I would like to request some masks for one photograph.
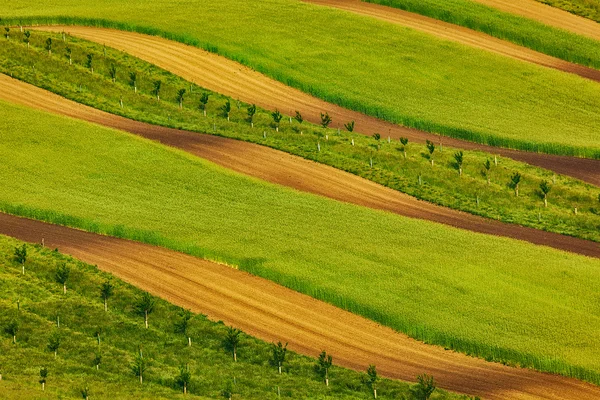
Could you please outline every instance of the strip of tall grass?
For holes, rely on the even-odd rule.
[[[430,17],[446,22],[466,27],[534,50],[567,61],[595,68],[600,70],[600,52],[600,42],[595,40],[543,24],[539,22],[498,10],[470,0],[362,0],[368,2],[396,8]]]
[[[513,240],[474,233],[320,198],[243,177],[183,152],[113,130],[0,102],[3,140],[0,144],[0,156],[4,161],[0,178],[0,199],[9,211],[94,226],[96,230],[145,238],[184,250],[207,249],[229,264],[240,263],[239,268],[261,274],[296,289],[306,291],[371,318],[431,341],[446,338],[459,351],[487,358],[514,357],[502,361],[530,367],[551,368],[549,372],[581,374],[577,377],[598,383],[593,373],[600,373],[598,336],[588,334],[599,326],[595,287],[600,285],[600,261]]]
[[[489,186],[482,174],[486,160],[493,162],[495,156],[479,152],[464,152],[463,175],[459,176],[454,156],[457,150],[438,145],[434,155],[435,167],[431,167],[425,146],[409,144],[405,160],[400,143],[374,139],[333,129],[326,130],[307,123],[300,124],[287,118],[280,125],[280,132],[275,132],[270,112],[258,109],[253,129],[247,120],[247,105],[224,97],[215,93],[210,93],[207,118],[198,108],[200,96],[205,90],[136,58],[108,49],[105,57],[103,47],[93,43],[69,38],[68,43],[63,43],[60,35],[50,35],[54,40],[54,57],[49,57],[43,46],[47,37],[45,33],[33,33],[30,51],[23,51],[22,46],[7,46],[0,49],[0,70],[71,99],[116,114],[156,124],[229,137],[268,146],[336,167],[424,200],[489,218],[596,241],[600,241],[600,206],[598,189],[569,178],[557,177],[548,171],[501,158],[498,166],[492,165]],[[518,200],[509,184],[513,173],[518,171],[523,176]],[[548,208],[544,207],[539,185],[544,180],[552,184]],[[165,82],[161,88],[161,103],[152,96],[153,84],[157,79]],[[232,103],[231,122],[225,120],[220,109],[228,99]],[[179,88],[186,88],[183,110],[179,110],[176,99]],[[87,53],[95,55],[94,75],[85,66]],[[129,79],[129,71],[136,71],[138,92],[134,94]],[[109,75],[109,66],[115,66],[117,72],[115,84]],[[72,50],[72,67],[65,55],[66,45]]]
[[[289,85],[326,100],[354,110],[419,129],[483,143],[526,150],[594,158],[600,157],[598,138],[597,90],[594,83],[571,75],[527,64],[441,40],[415,31],[335,10],[284,0],[254,4],[230,0],[222,5],[186,3],[180,8],[149,12],[131,2],[102,7],[101,19],[96,5],[83,4],[78,8],[51,7],[53,15],[39,16],[39,9],[20,8],[20,18],[7,19],[14,13],[7,9],[5,23],[49,23],[82,24],[130,30],[162,36],[200,47],[228,57]],[[228,29],[232,21],[245,21],[234,29]],[[303,54],[302,60],[293,60],[290,54]],[[167,17],[159,20],[153,17],[158,13]],[[331,43],[329,47],[321,48],[321,43]],[[285,34],[289,30],[295,31],[295,35]]]

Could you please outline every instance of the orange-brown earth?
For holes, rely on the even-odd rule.
[[[436,36],[443,39],[456,42],[516,59],[574,74],[596,81],[600,83],[600,71],[562,60],[477,31],[428,17],[394,8],[371,3],[367,3],[360,0],[302,0],[309,3],[338,8],[358,14],[368,16],[388,22],[404,26]]]
[[[476,232],[509,237],[593,257],[600,257],[600,243],[594,242],[520,226],[507,224],[428,203],[346,172],[263,146],[225,138],[151,125],[131,120],[82,105],[36,87],[0,74],[0,99],[84,120],[136,134],[188,152],[235,171],[277,184],[342,201],[410,217],[429,220]]]
[[[475,1],[500,10],[542,22],[547,25],[559,28],[594,39],[600,40],[600,24],[594,21],[572,14],[568,12],[539,2],[534,0],[473,0]]]
[[[40,243],[43,237],[46,247],[54,248],[113,274],[138,287],[173,303],[207,315],[214,320],[221,320],[263,340],[288,342],[291,350],[315,357],[324,349],[332,354],[337,365],[364,371],[369,364],[375,364],[379,372],[387,377],[413,381],[418,374],[427,373],[434,376],[440,387],[489,399],[600,399],[600,387],[564,377],[492,363],[421,343],[366,319],[262,279],[234,269],[161,248],[138,243],[94,234],[26,219],[0,214],[0,233],[30,242]]]
[[[228,59],[191,46],[158,37],[129,32],[90,27],[65,26],[39,27],[44,30],[65,31],[73,35],[121,50],[158,66],[210,90],[271,110],[276,109],[293,116],[296,109],[309,121],[320,124],[319,113],[327,111],[334,121],[344,122],[354,120],[356,124],[356,131],[368,134],[379,131],[384,136],[388,133],[392,138],[407,137],[413,142],[424,143],[426,139],[438,142],[443,139],[444,145],[469,150],[479,150],[508,157],[579,179],[600,187],[600,160],[585,159],[526,152],[481,145],[466,141],[435,135],[385,122],[375,118],[328,103],[285,85]]]

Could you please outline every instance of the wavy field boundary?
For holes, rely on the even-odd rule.
[[[195,24],[183,8],[165,12],[173,18],[156,21],[144,13],[124,11],[133,3],[123,3],[117,8],[98,5],[112,21],[83,17],[97,14],[98,8],[83,4],[78,8],[55,8],[53,12],[82,17],[31,17],[32,10],[24,9],[22,22],[100,25],[161,35],[213,51],[239,61],[280,81],[331,102],[410,127],[479,142],[524,150],[593,158],[599,155],[596,132],[598,115],[591,103],[598,103],[595,83],[572,76],[438,39],[430,35],[345,12],[287,0],[249,5],[230,0],[232,4],[216,8],[211,5],[204,7],[202,13],[193,13]],[[245,20],[244,31],[221,29],[235,20]],[[290,60],[291,53],[303,53],[306,59],[299,66]],[[332,43],[333,47],[321,48],[314,38]],[[288,28],[298,32],[294,37],[280,34]],[[185,12],[180,20],[174,16]],[[113,15],[118,8],[123,12]],[[353,43],[346,47],[340,43]]]
[[[149,62],[210,90],[271,110],[278,109],[289,115],[294,115],[295,110],[300,111],[306,120],[315,123],[320,123],[319,113],[328,112],[337,126],[348,121],[355,121],[355,131],[369,136],[373,132],[380,132],[385,137],[387,133],[391,138],[408,137],[411,142],[424,143],[427,139],[439,143],[441,136],[385,122],[379,119],[326,102],[274,80],[260,73],[231,60],[197,48],[158,37],[129,32],[87,27],[59,27],[38,28],[59,31],[66,30],[83,39],[105,44]],[[513,150],[483,145],[451,138],[443,138],[443,143],[451,147],[470,150],[478,150],[511,158],[579,179],[600,187],[600,160],[578,158]]]
[[[256,144],[142,123],[104,112],[69,100],[54,94],[0,74],[0,98],[15,103],[129,132],[182,150],[230,169],[262,180],[345,202],[415,218],[428,220],[475,232],[508,237],[600,259],[600,243],[515,225],[507,224],[425,202],[346,172]]]
[[[292,350],[315,357],[324,349],[334,356],[336,364],[354,369],[363,370],[370,364],[376,364],[379,371],[389,378],[413,380],[416,375],[426,372],[434,376],[441,387],[459,392],[482,396],[487,399],[555,399],[592,398],[600,396],[600,388],[568,378],[490,363],[418,342],[387,328],[353,314],[249,274],[165,249],[0,214],[0,233],[38,244],[43,238],[47,247],[54,248],[80,259],[173,303],[207,315],[214,320],[221,320],[265,341],[287,341]]]

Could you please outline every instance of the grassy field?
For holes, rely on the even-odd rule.
[[[70,38],[68,43],[63,43],[60,36],[33,32],[30,51],[23,51],[22,46],[14,43],[0,48],[0,72],[4,72],[72,99],[113,113],[152,123],[227,136],[269,146],[342,169],[425,200],[490,218],[583,238],[600,241],[600,206],[598,189],[564,177],[554,177],[552,173],[503,158],[491,170],[490,186],[482,174],[486,160],[494,160],[492,155],[476,152],[464,152],[463,176],[459,176],[454,156],[456,150],[445,147],[434,152],[435,168],[431,167],[424,145],[409,144],[405,160],[399,142],[388,143],[385,137],[380,141],[344,131],[326,130],[307,123],[299,124],[294,120],[291,125],[285,117],[278,134],[273,128],[270,113],[258,109],[253,130],[247,121],[247,104],[241,104],[238,110],[236,101],[232,99],[231,123],[224,120],[220,109],[227,99],[211,92],[206,119],[198,108],[199,98],[205,91],[195,86],[190,92],[190,83],[140,60],[109,49],[105,58],[102,46]],[[514,171],[519,171],[523,177],[518,200],[509,184]],[[549,207],[544,207],[539,185],[544,180],[550,182]],[[152,82],[160,79],[164,83],[161,89],[162,102],[157,102],[152,92]],[[183,110],[178,109],[176,93],[179,88],[187,88]],[[92,75],[84,65],[88,53],[95,54],[95,71]],[[54,38],[54,56],[50,58],[43,46],[47,37]],[[129,71],[137,71],[137,94],[129,84]],[[116,83],[112,83],[108,70],[112,64],[117,68]],[[66,45],[72,50],[73,67],[64,55]],[[124,107],[120,108],[119,99],[123,99]],[[317,151],[317,141],[321,144],[321,151]],[[574,207],[578,207],[578,215],[574,214]],[[213,132],[213,122],[218,128]]]
[[[440,20],[472,29],[552,56],[583,65],[599,68],[600,64],[595,60],[598,53],[600,43],[591,39],[548,26],[542,23],[495,9],[470,0],[363,0],[369,2],[385,5],[420,14]],[[590,4],[595,2],[586,0],[577,0],[581,9],[584,3],[588,3],[585,9],[594,9]],[[574,3],[570,1],[557,0],[537,0],[546,3]],[[596,12],[599,7],[596,2]]]
[[[180,308],[158,299],[154,312],[149,316],[150,328],[145,330],[143,319],[134,310],[142,291],[90,266],[56,252],[36,246],[28,246],[29,259],[26,263],[26,276],[21,275],[20,266],[13,261],[13,249],[23,244],[0,235],[0,353],[0,368],[3,378],[0,382],[0,397],[14,399],[42,398],[38,369],[45,365],[49,371],[44,399],[81,398],[80,390],[87,386],[93,399],[122,399],[225,398],[221,394],[235,376],[234,398],[255,399],[276,399],[278,385],[283,398],[352,399],[369,398],[370,391],[361,381],[359,372],[333,367],[330,374],[331,383],[328,389],[313,371],[315,360],[288,352],[281,376],[271,364],[271,345],[246,335],[242,336],[236,364],[223,344],[226,328],[222,323],[212,322],[202,315],[193,315],[187,331],[193,342],[189,348],[186,336],[175,332],[175,323],[180,320]],[[409,385],[403,382],[383,380],[378,392],[384,398],[412,398]],[[141,345],[147,365],[143,386],[130,369],[139,351]],[[56,268],[65,262],[71,269],[66,296],[62,292],[62,286],[55,281]],[[192,377],[186,397],[177,383],[180,365],[189,365]],[[109,300],[109,312],[104,311],[100,288],[108,278],[116,289]],[[3,332],[13,318],[19,321],[16,345],[12,343],[12,335]],[[49,338],[57,334],[62,337],[56,358],[48,348]],[[438,390],[435,399],[462,399],[467,398]],[[103,357],[97,370],[93,359],[97,353]],[[60,328],[55,327],[57,314],[60,318]],[[97,331],[101,332],[99,345],[95,335]]]
[[[171,150],[137,137],[75,121],[0,103],[0,131],[4,137],[0,145],[0,210],[164,246],[196,255],[226,262],[373,319],[419,339],[492,360],[520,364],[600,383],[600,337],[589,334],[600,328],[596,287],[600,284],[600,261],[502,238],[481,235],[323,199],[246,178],[175,150]]]
[[[371,19],[290,0],[273,0],[257,3],[227,0],[217,4],[195,1],[174,5],[159,3],[150,9],[142,7],[140,1],[122,2],[107,0],[92,3],[84,2],[39,0],[34,3],[20,4],[7,3],[0,7],[5,22],[59,22],[103,25],[161,35],[205,48],[236,60],[285,83],[340,105],[408,126],[489,144],[561,154],[600,158],[600,116],[597,106],[600,102],[597,84],[578,77],[521,62],[431,37],[425,34]],[[590,58],[600,53],[594,46],[582,52]]]
[[[536,0],[545,4],[562,9],[569,12],[595,21],[600,23],[600,3],[595,0]]]

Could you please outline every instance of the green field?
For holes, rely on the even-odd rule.
[[[274,0],[263,2],[222,1],[217,4],[195,1],[174,5],[159,2],[151,8],[142,7],[140,0],[121,2],[110,0],[91,3],[85,2],[40,0],[33,3],[20,4],[6,3],[0,7],[6,22],[57,22],[95,24],[158,34],[202,47],[234,59],[285,83],[343,106],[408,126],[491,144],[544,152],[600,158],[600,116],[597,105],[600,101],[597,84],[578,77],[532,65],[434,38],[422,33],[356,15],[288,0]],[[592,48],[584,53],[590,57],[600,52]]]
[[[240,104],[240,109],[232,98],[231,122],[227,122],[220,111],[227,99],[211,92],[206,118],[198,108],[200,97],[204,90],[187,82],[136,58],[108,49],[105,58],[102,46],[71,38],[64,44],[60,36],[34,32],[31,38],[31,49],[24,52],[23,45],[14,43],[0,48],[0,71],[47,89],[74,100],[109,112],[152,123],[202,132],[207,132],[266,145],[345,170],[424,200],[490,218],[583,238],[600,241],[600,206],[598,189],[565,177],[554,177],[551,172],[502,158],[491,170],[490,186],[482,172],[486,160],[494,160],[492,155],[476,152],[464,152],[463,175],[459,176],[454,157],[456,150],[448,147],[438,148],[434,153],[435,168],[431,167],[425,146],[409,143],[405,160],[399,141],[388,143],[385,137],[380,141],[344,131],[326,130],[307,123],[289,122],[285,117],[278,133],[274,131],[271,113],[258,109],[253,130],[247,120],[247,104]],[[518,200],[510,186],[511,174],[517,171],[523,175]],[[549,207],[544,207],[539,185],[544,180],[550,183]],[[157,102],[152,92],[152,82],[162,79],[161,102]],[[175,93],[181,88],[187,88],[183,109],[179,110]],[[48,36],[54,39],[54,57],[49,57],[43,46]],[[95,54],[94,75],[85,66],[86,56],[90,53]],[[137,94],[130,85],[129,71],[137,71]],[[108,70],[112,64],[116,67],[116,83],[112,83]],[[72,51],[73,66],[69,65],[65,52],[67,45]],[[124,107],[120,108],[119,99],[123,99]],[[317,141],[321,144],[321,151],[317,151]],[[574,214],[574,207],[578,207],[578,215]]]
[[[571,13],[593,20],[600,23],[600,3],[596,0],[536,0],[554,7],[560,8]]]
[[[316,360],[288,352],[281,376],[271,362],[271,345],[248,336],[242,335],[237,362],[233,362],[230,352],[222,345],[227,329],[222,323],[211,322],[203,315],[192,315],[187,333],[192,339],[192,347],[188,346],[187,336],[176,332],[175,325],[180,319],[180,308],[159,299],[149,318],[149,330],[144,329],[143,317],[134,311],[142,291],[90,266],[56,252],[36,246],[28,246],[29,259],[26,263],[26,275],[21,275],[21,266],[13,261],[13,249],[23,244],[0,235],[0,354],[0,372],[4,376],[0,383],[0,398],[21,399],[42,398],[46,399],[81,398],[80,390],[87,386],[92,399],[122,399],[225,398],[221,394],[235,376],[234,399],[276,399],[278,385],[283,398],[346,399],[369,398],[370,391],[361,381],[360,373],[336,367],[331,369],[329,389],[312,370]],[[378,389],[381,398],[412,398],[409,384],[384,379]],[[179,368],[187,363],[192,376],[187,397],[183,396],[176,380],[180,372]],[[139,345],[148,366],[141,384],[130,368],[139,352]],[[71,269],[66,296],[62,292],[62,285],[55,280],[57,267],[66,262]],[[108,302],[108,312],[104,311],[100,287],[109,278],[115,288]],[[49,369],[46,390],[42,396],[38,371],[43,365]],[[16,345],[12,343],[12,336],[4,330],[14,318],[19,322]],[[46,346],[53,335],[59,335],[61,339],[56,358]],[[438,390],[435,399],[461,399],[466,398]],[[97,353],[102,356],[99,368],[95,367],[94,358]],[[56,315],[60,316],[60,329],[56,325]],[[99,345],[95,334],[101,332]]]
[[[600,42],[523,17],[504,12],[470,0],[362,0],[369,2],[394,7],[472,29],[564,60],[600,69],[600,64],[597,59],[600,54]],[[578,0],[574,2],[561,0],[537,0],[546,3],[580,3],[596,3],[596,12],[600,7],[596,1]],[[587,4],[587,9],[593,9],[593,5]]]
[[[486,236],[323,199],[243,177],[176,150],[171,150],[137,137],[75,121],[1,103],[0,131],[3,136],[0,145],[0,209],[22,215],[143,241],[226,262],[373,319],[425,341],[494,360],[530,366],[600,383],[600,338],[589,333],[600,329],[600,316],[595,288],[600,284],[600,261],[507,239]]]

